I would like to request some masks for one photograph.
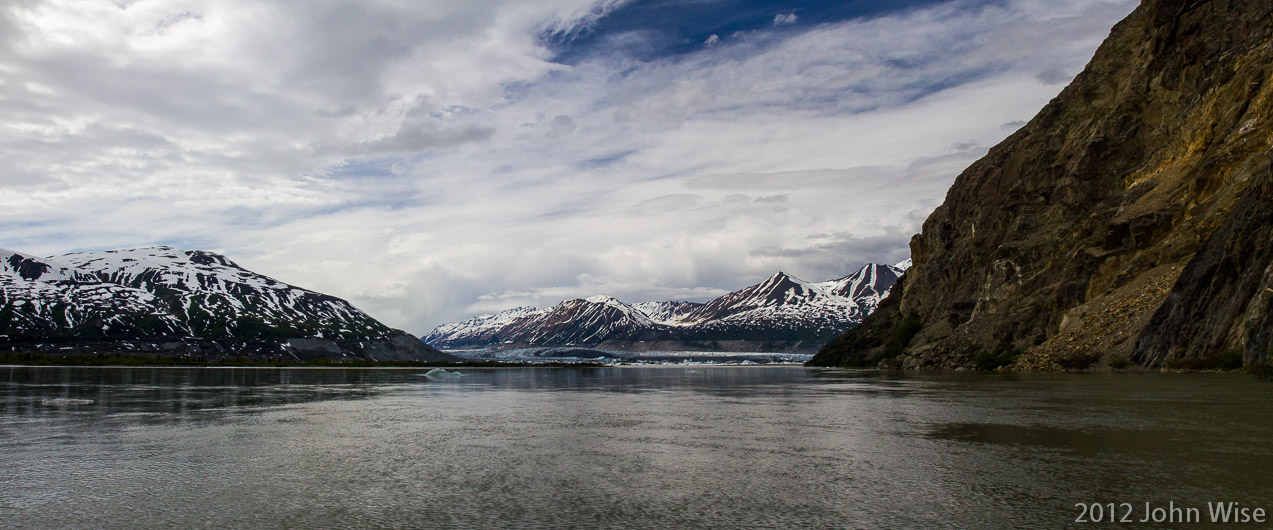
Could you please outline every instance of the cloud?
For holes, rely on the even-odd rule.
[[[867,261],[894,262],[905,256],[907,242],[959,172],[1055,96],[1061,86],[1044,84],[1039,72],[1076,72],[1132,2],[1016,0],[994,3],[959,0],[852,20],[749,31],[714,47],[688,41],[694,52],[643,60],[637,51],[649,32],[606,35],[612,46],[558,65],[546,42],[585,35],[623,4],[579,0],[442,2],[274,2],[169,0],[126,5],[25,2],[0,9],[0,235],[5,247],[40,254],[158,244],[201,247],[226,253],[246,267],[298,285],[344,297],[389,323],[421,335],[439,323],[521,304],[547,306],[561,299],[607,293],[622,299],[707,298],[758,281],[780,269],[812,281],[843,276]]]
[[[644,200],[631,207],[632,215],[658,215],[676,212],[680,212],[693,208],[699,204],[703,198],[696,194],[682,193],[659,196]]]
[[[1065,84],[1070,82],[1074,76],[1059,69],[1054,68],[1043,71],[1036,75],[1036,79],[1038,79],[1040,83],[1047,85]]]
[[[573,120],[568,116],[562,115],[557,115],[549,123],[547,128],[546,137],[553,139],[561,139],[572,135],[577,131],[577,127]]]
[[[494,134],[494,129],[473,125],[468,125],[447,129],[443,129],[431,122],[415,123],[405,120],[398,130],[389,135],[349,146],[333,146],[321,150],[343,152],[350,155],[363,155],[393,153],[412,153],[438,147],[451,147],[466,143],[483,141]]]
[[[895,226],[889,228],[880,234],[862,237],[848,232],[840,232],[810,239],[822,241],[814,245],[798,247],[790,247],[773,245],[761,247],[751,250],[750,256],[762,258],[793,259],[805,264],[805,269],[820,270],[839,270],[839,276],[846,276],[865,263],[896,263],[911,256],[905,246],[914,232],[912,227]],[[824,275],[803,279],[811,281],[819,281],[835,279]]]
[[[798,16],[793,13],[779,13],[774,16],[773,25],[778,26],[795,24],[798,20]]]

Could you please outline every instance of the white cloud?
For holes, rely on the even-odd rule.
[[[794,13],[777,13],[773,20],[773,25],[778,26],[795,24],[798,20],[798,16]]]
[[[1080,69],[1110,28],[1135,2],[1018,0],[982,7],[961,1],[869,20],[791,28],[781,35],[752,32],[692,54],[642,62],[612,54],[572,66],[553,64],[539,37],[544,30],[574,36],[618,4],[568,0],[537,2],[270,2],[170,0],[116,5],[32,1],[0,9],[0,113],[0,235],[5,247],[43,254],[163,243],[223,251],[244,266],[295,284],[344,297],[389,323],[417,333],[470,314],[603,293],[626,299],[707,297],[760,280],[779,268],[810,280],[830,279],[866,261],[894,262],[904,257],[908,238],[940,200],[957,173],[1031,116],[1062,87],[1051,83]]]

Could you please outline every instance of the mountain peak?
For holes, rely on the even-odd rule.
[[[805,283],[801,280],[781,270],[768,277],[765,283],[787,281],[793,281],[799,283]]]
[[[779,271],[772,275],[760,284],[756,286],[764,291],[771,292],[777,290],[786,290],[796,286],[804,286],[808,283],[783,271]]]
[[[677,348],[722,348],[753,347],[762,343],[769,347],[809,348],[852,326],[872,310],[889,291],[898,276],[890,266],[872,264],[841,280],[811,284],[780,270],[760,282],[727,294],[707,303],[669,301],[628,304],[604,295],[566,301],[546,310],[507,315],[506,319],[486,316],[439,326],[424,338],[427,343],[449,348],[589,345],[621,348],[645,348],[657,343]],[[840,291],[849,279],[854,279],[851,289]],[[725,347],[717,341],[733,342]]]
[[[0,274],[13,276],[30,281],[51,281],[74,280],[78,277],[75,270],[59,262],[6,249],[0,249]]]

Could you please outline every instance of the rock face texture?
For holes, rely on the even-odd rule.
[[[914,264],[885,303],[859,326],[821,349],[812,364],[948,368],[1008,364],[1015,369],[1054,369],[1137,364],[1150,367],[1201,363],[1238,352],[1247,364],[1268,359],[1273,313],[1273,111],[1273,2],[1244,0],[1147,0],[1115,27],[1085,70],[1031,121],[962,173],[911,243]]]

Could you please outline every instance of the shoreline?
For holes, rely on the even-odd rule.
[[[0,366],[9,367],[103,367],[126,368],[144,367],[167,368],[473,368],[490,368],[532,366],[555,367],[578,366],[598,367],[607,365],[596,363],[512,363],[496,361],[471,361],[453,362],[431,361],[375,361],[362,359],[348,360],[334,360],[323,358],[306,361],[296,360],[255,360],[244,357],[236,357],[219,360],[112,354],[90,354],[58,355],[23,353],[0,353]]]
[[[634,363],[612,364],[596,362],[545,362],[467,361],[462,362],[339,360],[317,359],[308,361],[288,360],[253,360],[241,357],[222,360],[207,360],[108,354],[63,356],[42,354],[8,353],[0,355],[0,368],[52,368],[59,367],[114,368],[288,368],[311,369],[412,369],[435,368],[578,368],[693,366],[735,367],[799,367],[818,370],[921,374],[933,375],[946,374],[977,375],[1056,374],[1225,374],[1254,376],[1262,379],[1273,380],[1273,365],[1254,365],[1232,370],[1207,369],[1203,370],[1165,368],[1097,369],[1044,371],[1040,370],[1001,370],[903,369],[809,366],[798,363],[736,364],[707,364],[685,365],[678,363],[654,364]]]

